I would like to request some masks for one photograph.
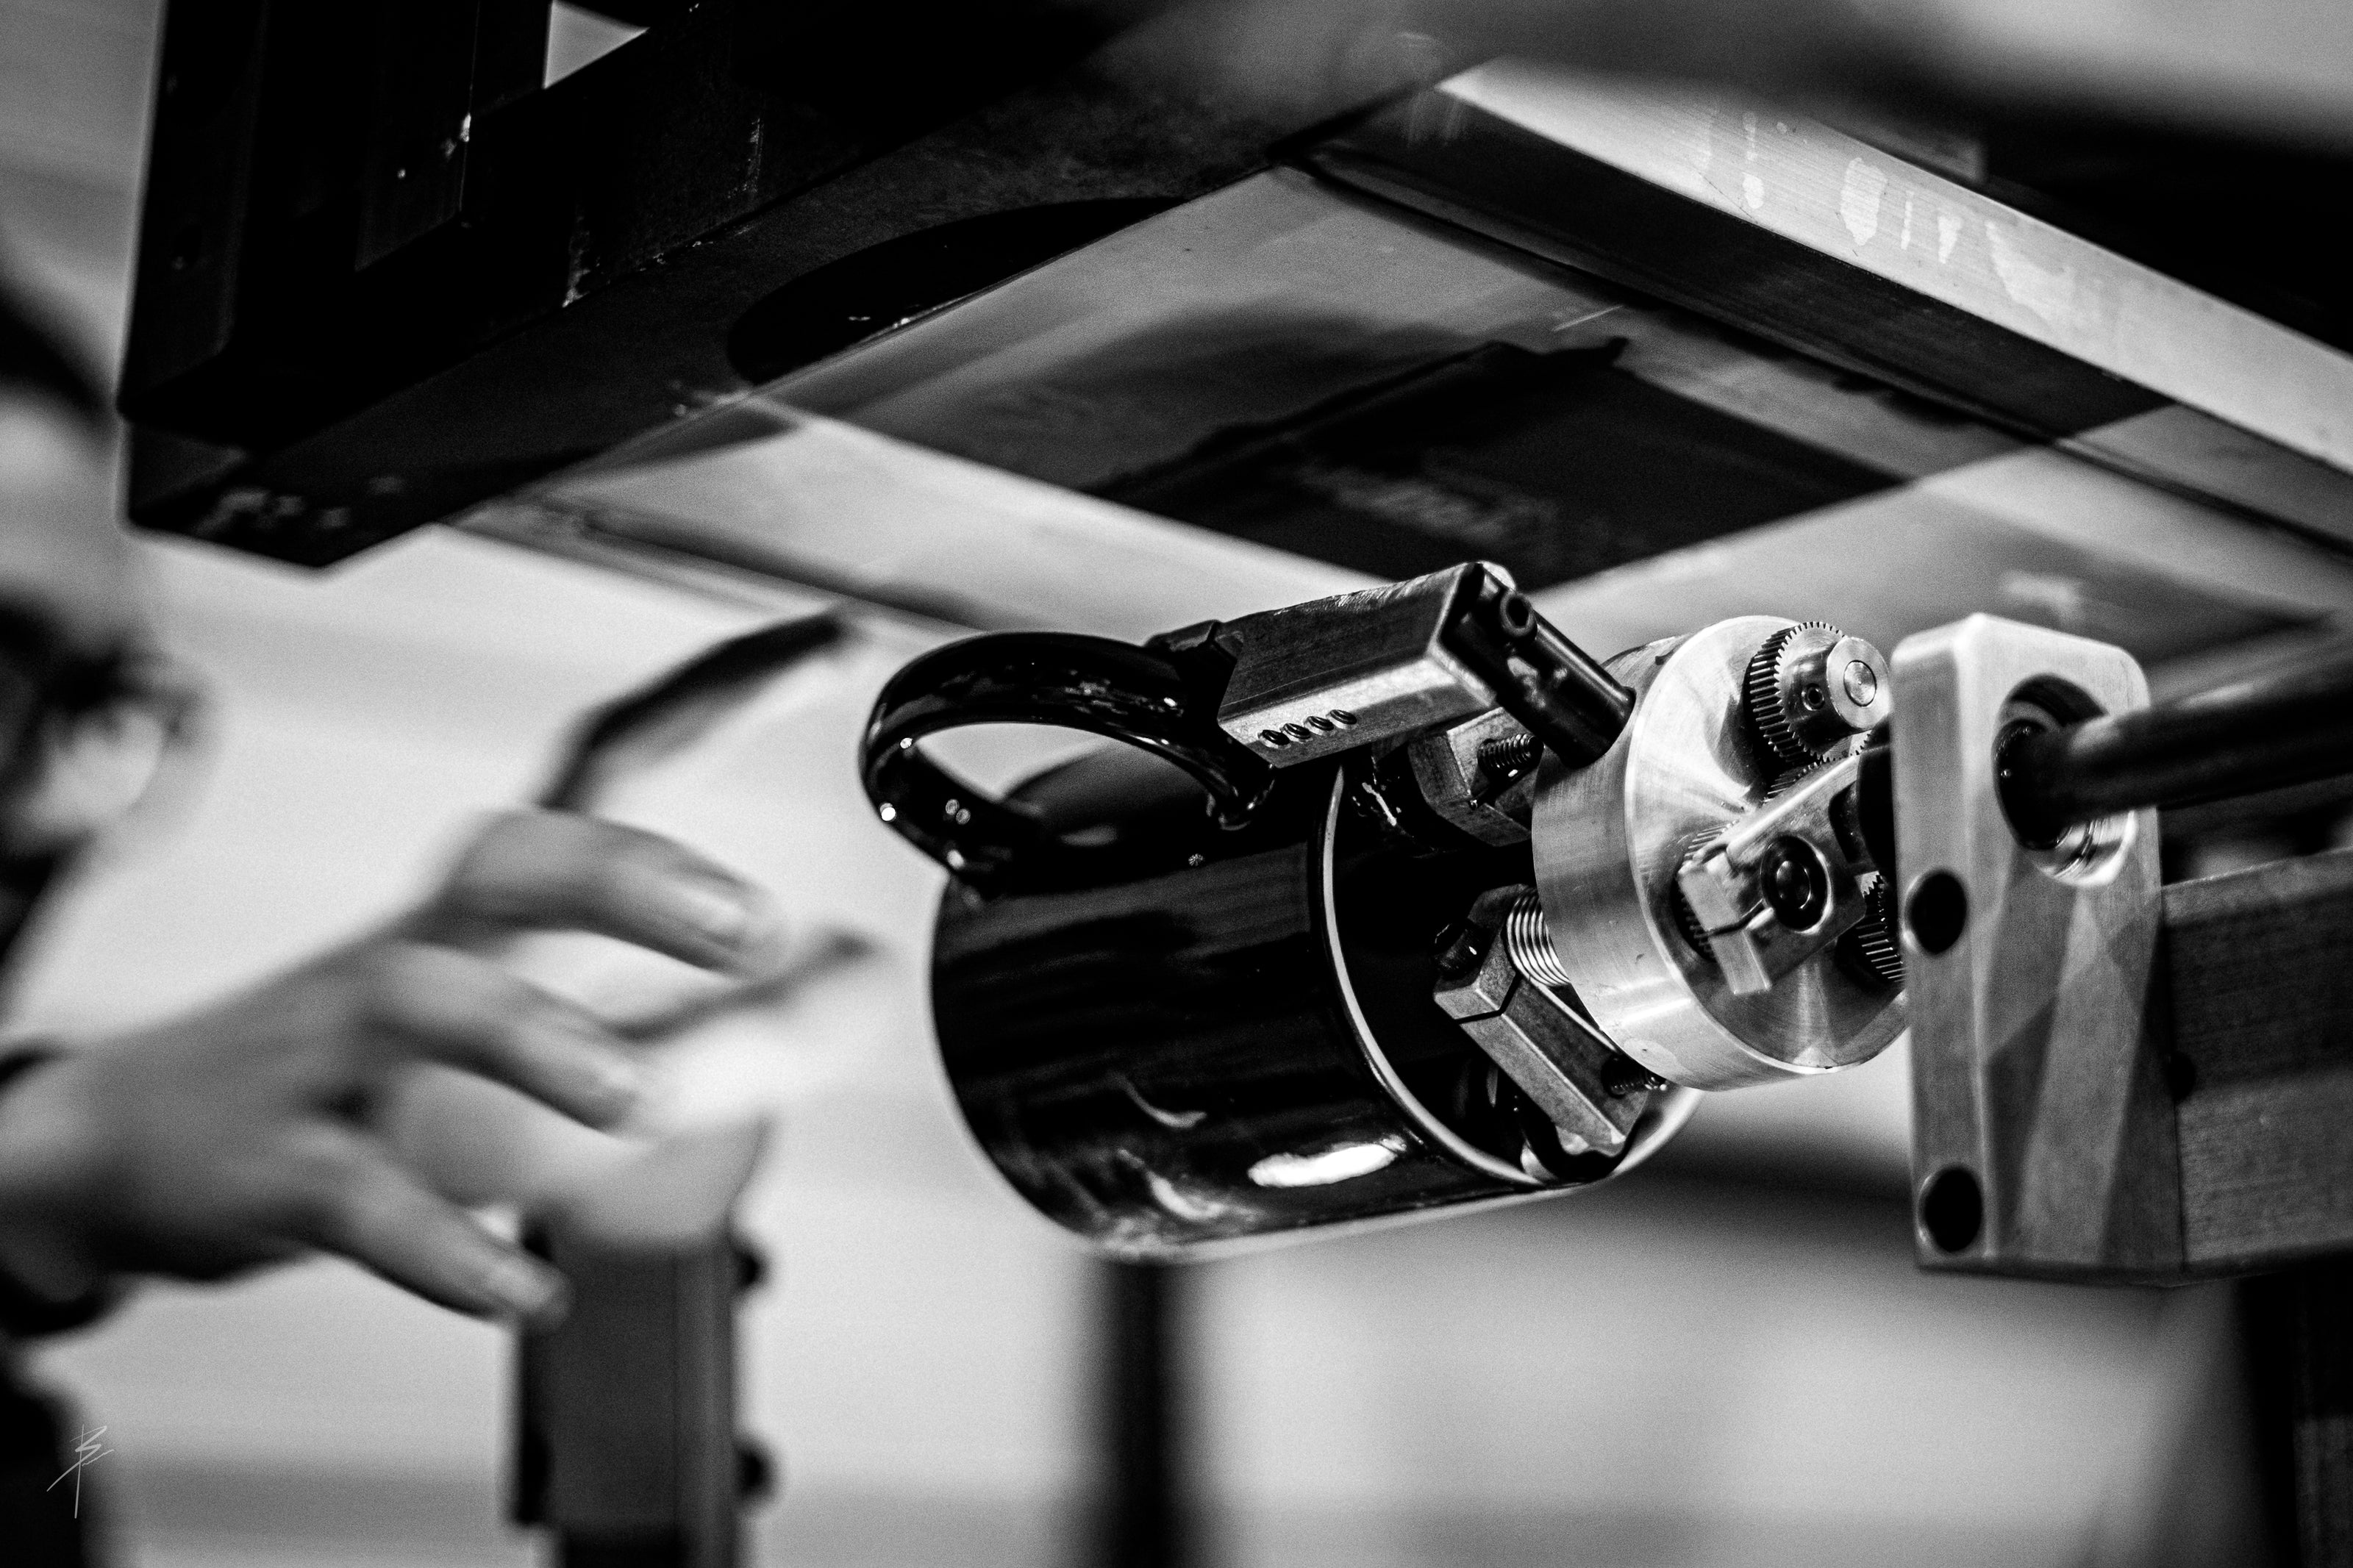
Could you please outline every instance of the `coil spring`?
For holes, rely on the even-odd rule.
[[[1556,989],[1574,991],[1574,984],[1551,942],[1537,894],[1531,889],[1521,895],[1505,916],[1502,932],[1507,953],[1521,975]],[[1613,1096],[1642,1089],[1662,1090],[1671,1086],[1631,1059],[1620,1054],[1605,1073],[1605,1086]]]
[[[1552,943],[1538,895],[1532,888],[1522,894],[1506,914],[1502,928],[1503,940],[1514,966],[1521,974],[1550,987],[1571,987],[1573,983]]]

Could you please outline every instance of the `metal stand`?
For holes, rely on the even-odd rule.
[[[615,1250],[551,1226],[532,1237],[533,1247],[563,1271],[574,1287],[573,1310],[556,1328],[520,1342],[514,1520],[547,1531],[554,1568],[734,1568],[740,1560],[741,1509],[768,1485],[765,1457],[736,1437],[734,1323],[737,1297],[757,1270],[752,1255],[723,1235],[677,1249]]]
[[[2353,1568],[2353,1259],[2337,1258],[2250,1280],[2242,1289],[2242,1304],[2270,1509],[2281,1544],[2294,1543],[2293,1562],[2304,1568]]]
[[[1100,1423],[1110,1469],[1108,1492],[1084,1560],[1090,1568],[1183,1568],[1196,1557],[1187,1531],[1182,1482],[1184,1415],[1180,1271],[1162,1265],[1107,1262],[1099,1270],[1104,1345]]]

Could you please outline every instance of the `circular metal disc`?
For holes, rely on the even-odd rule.
[[[1775,764],[1757,755],[1741,722],[1742,685],[1749,660],[1767,638],[1790,622],[1757,616],[1722,622],[1684,638],[1663,640],[1618,656],[1608,668],[1638,693],[1632,718],[1607,755],[1576,771],[1547,752],[1539,775],[1532,833],[1538,888],[1554,944],[1591,1016],[1628,1054],[1672,1083],[1717,1089],[1852,1066],[1877,1055],[1905,1026],[1902,992],[1870,986],[1848,974],[1827,948],[1757,995],[1733,995],[1711,956],[1699,952],[1677,928],[1674,879],[1691,846],[1755,807],[1774,783]]]

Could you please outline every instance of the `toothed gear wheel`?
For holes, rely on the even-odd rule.
[[[1778,773],[1810,767],[1821,760],[1821,753],[1805,744],[1797,734],[1788,696],[1788,657],[1800,632],[1826,633],[1832,641],[1843,634],[1826,623],[1810,621],[1784,628],[1768,638],[1750,661],[1744,680],[1744,698],[1752,726]]]
[[[1895,930],[1891,887],[1885,878],[1873,874],[1866,895],[1867,913],[1843,938],[1858,963],[1889,985],[1901,985],[1904,981],[1904,960]]]
[[[1705,930],[1678,880],[1672,889],[1670,900],[1678,930],[1697,954],[1709,963],[1715,963],[1715,955]],[[1722,830],[1694,834],[1686,843],[1679,866],[1688,867],[1706,849],[1725,837]]]
[[[1820,621],[1809,621],[1774,632],[1752,657],[1743,679],[1743,701],[1765,770],[1778,777],[1792,769],[1809,768],[1837,754],[1855,738],[1885,721],[1892,710],[1893,682],[1886,658],[1869,643]]]

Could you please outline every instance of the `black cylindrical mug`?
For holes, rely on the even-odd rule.
[[[1549,1122],[1433,1000],[1440,942],[1482,891],[1533,879],[1528,847],[1477,844],[1436,824],[1390,753],[1366,750],[1268,773],[1216,730],[1214,702],[1175,658],[1098,638],[1004,637],[972,638],[912,666],[884,692],[867,738],[867,784],[882,817],[952,870],[938,915],[932,981],[935,1025],[947,1076],[976,1140],[1013,1187],[1049,1216],[1120,1256],[1160,1258],[1249,1238],[1535,1195],[1598,1181],[1637,1161],[1681,1123],[1696,1097],[1681,1089],[1657,1092],[1620,1153],[1565,1152]],[[977,795],[921,758],[920,735],[960,724],[1013,720],[1092,730],[1124,741],[1038,775],[998,802]]]

